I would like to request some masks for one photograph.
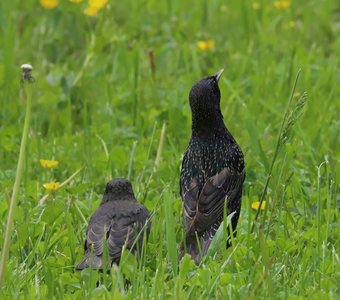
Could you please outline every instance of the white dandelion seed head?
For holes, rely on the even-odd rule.
[[[28,64],[23,64],[19,67],[24,71],[29,71],[33,69],[32,65]]]

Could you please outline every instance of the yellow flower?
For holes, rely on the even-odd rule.
[[[45,8],[46,9],[53,9],[59,4],[59,0],[40,0],[40,2],[41,6]]]
[[[89,4],[90,7],[95,7],[99,9],[100,9],[106,5],[108,1],[109,0],[89,0],[88,4]]]
[[[55,191],[60,187],[60,183],[58,182],[49,182],[51,183],[47,183],[43,184],[43,187],[47,190],[51,191]]]
[[[197,42],[197,47],[202,51],[207,51],[211,49],[214,49],[215,47],[215,41],[211,39],[205,41],[201,41],[203,40]]]
[[[94,16],[107,4],[108,0],[89,0],[87,8],[84,10],[84,14],[88,16]]]
[[[258,210],[260,205],[260,201],[256,201],[254,202],[253,202],[251,206],[253,208],[251,209]],[[260,209],[263,210],[265,209],[266,205],[266,201],[263,201]]]
[[[88,16],[95,16],[98,12],[101,9],[96,8],[98,7],[89,6],[84,10],[84,14]]]
[[[278,9],[288,9],[290,7],[291,1],[289,0],[279,0],[274,2],[274,7]]]
[[[47,168],[52,168],[56,166],[58,166],[59,162],[60,161],[52,160],[48,160],[40,159],[40,163],[42,167]]]

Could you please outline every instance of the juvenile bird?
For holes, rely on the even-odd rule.
[[[81,270],[90,266],[94,269],[103,270],[103,262],[102,257],[104,249],[104,241],[107,240],[109,260],[107,267],[109,269],[113,263],[119,264],[122,248],[126,244],[126,248],[133,252],[141,249],[143,240],[144,232],[149,234],[151,227],[151,223],[149,219],[150,215],[148,210],[142,205],[138,203],[134,195],[131,184],[127,179],[113,179],[107,183],[101,203],[99,207],[92,216],[89,222],[87,230],[85,243],[84,247],[85,251],[85,258],[76,266],[75,270]]]
[[[223,219],[225,201],[227,215],[235,212],[231,220],[234,233],[236,229],[241,207],[242,187],[245,177],[245,165],[242,151],[232,135],[225,126],[220,108],[220,90],[218,84],[219,79],[224,69],[215,74],[205,78],[195,84],[190,91],[189,100],[192,113],[192,133],[190,141],[183,158],[180,179],[180,194],[183,201],[186,237],[186,250],[194,260],[198,264],[206,253],[215,234]]]

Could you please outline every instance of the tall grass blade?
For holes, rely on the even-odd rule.
[[[211,243],[207,253],[205,257],[202,259],[202,263],[205,263],[208,258],[213,258],[218,251],[219,247],[220,249],[221,244],[225,244],[226,240],[226,227],[227,229],[230,223],[231,225],[231,220],[235,212],[234,212],[230,214],[222,221]]]
[[[131,180],[131,176],[132,172],[133,164],[136,153],[137,143],[139,142],[135,141],[134,141],[131,152],[129,163],[128,170],[128,174],[127,179],[130,180]]]
[[[160,139],[157,151],[156,158],[154,164],[154,170],[155,172],[158,168],[159,164],[161,160],[162,154],[164,143],[166,128],[166,122],[163,122],[160,138]]]
[[[283,119],[279,133],[272,161],[270,166],[269,171],[265,185],[265,186],[261,195],[259,206],[250,232],[253,232],[258,218],[261,210],[262,204],[267,194],[268,187],[272,176],[274,166],[281,148],[288,140],[290,136],[290,132],[297,119],[301,116],[302,112],[307,100],[307,96],[305,92],[299,99],[293,108],[291,108],[292,99],[293,99],[301,71],[299,70],[296,76],[290,96],[288,102]]]
[[[168,193],[165,196],[165,207],[164,205],[165,212],[166,234],[167,254],[172,267],[173,272],[176,276],[177,275],[178,267],[178,263],[177,248],[176,243],[175,224],[173,212],[173,202],[171,197]]]

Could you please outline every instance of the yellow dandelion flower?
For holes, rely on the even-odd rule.
[[[204,41],[202,40],[197,42],[197,46],[199,49],[199,50],[203,51],[207,51],[211,49],[214,49],[215,47],[215,41],[211,39],[210,39],[206,41]]]
[[[274,2],[274,7],[278,9],[288,9],[290,7],[291,1],[289,0],[279,0]]]
[[[89,5],[92,6],[98,6],[102,7],[107,4],[108,0],[89,0]]]
[[[251,209],[258,210],[260,205],[260,201],[256,201],[254,202],[253,202],[251,206],[253,208]],[[265,209],[266,205],[266,201],[263,201],[260,209],[263,210]]]
[[[206,42],[204,41],[198,41],[197,44],[197,46],[200,50],[205,51],[206,49]]]
[[[95,16],[108,2],[108,0],[89,0],[87,8],[84,10],[84,14],[88,16]]]
[[[95,7],[99,9],[100,9],[106,5],[108,1],[109,0],[89,0],[88,4],[90,8],[91,7]]]
[[[208,47],[210,49],[215,48],[215,41],[211,39],[207,41]]]
[[[41,0],[39,1],[41,5],[41,6],[45,8],[46,9],[53,9],[59,4],[59,0]]]
[[[52,168],[58,166],[59,162],[60,161],[52,160],[48,160],[40,159],[40,163],[42,167],[47,168]]]
[[[98,12],[101,9],[96,8],[98,7],[89,6],[84,10],[84,14],[88,16],[95,16]]]
[[[43,187],[47,190],[52,191],[56,191],[58,188],[59,190],[60,184],[59,182],[49,182],[51,183],[47,183],[43,184]]]

